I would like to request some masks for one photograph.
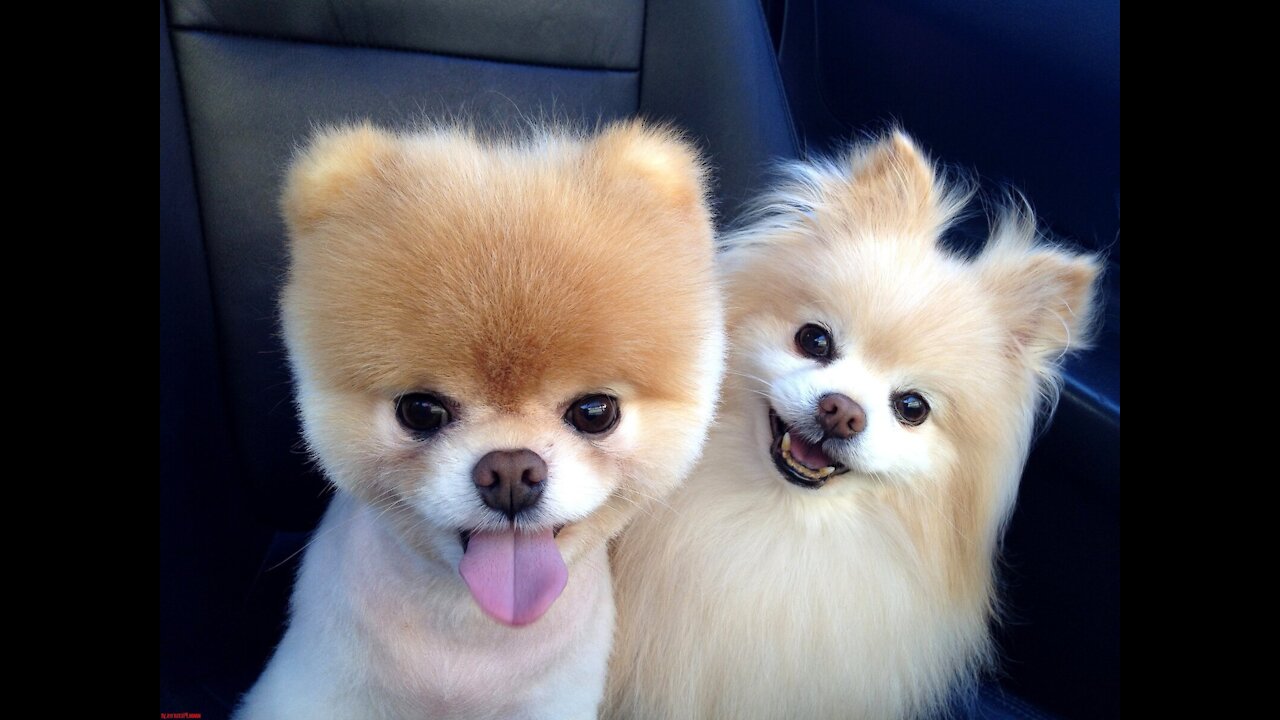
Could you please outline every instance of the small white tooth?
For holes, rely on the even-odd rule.
[[[832,466],[828,466],[823,468],[819,471],[819,477],[827,477],[835,472],[835,468]]]
[[[781,444],[781,448],[783,452],[789,452],[790,447],[791,443],[789,432],[785,432],[782,438]]]

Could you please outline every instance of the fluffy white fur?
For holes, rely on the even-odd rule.
[[[908,138],[897,133],[831,161],[792,167],[791,180],[765,199],[754,224],[726,239],[722,263],[729,317],[730,362],[718,418],[699,466],[667,503],[635,521],[612,552],[619,614],[606,717],[650,720],[820,718],[898,719],[925,716],[965,689],[990,659],[988,624],[994,615],[993,564],[1003,524],[1010,513],[1040,402],[1053,389],[1061,353],[1080,344],[1088,327],[1097,260],[1041,244],[1029,212],[1009,211],[1000,220],[986,249],[973,260],[953,256],[937,244],[941,234],[969,197],[946,186]],[[786,482],[771,458],[770,406],[797,432],[818,441],[823,434],[815,418],[818,399],[834,391],[852,398],[866,408],[867,428],[852,441],[825,440],[826,454],[850,467],[816,490]],[[794,334],[807,322],[829,328],[838,351],[827,365],[799,353]],[[933,413],[917,428],[897,422],[891,393],[916,389],[928,399]]]
[[[443,572],[403,545],[373,509],[344,493],[336,496],[309,549],[295,589],[290,629],[263,675],[244,702],[239,719],[302,718],[345,720],[364,718],[432,718],[466,720],[474,718],[594,718],[602,694],[614,612],[604,547],[597,548],[574,564],[572,581],[548,613],[530,627],[510,628],[478,615],[471,598],[455,573]]]

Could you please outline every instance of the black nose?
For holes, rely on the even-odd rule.
[[[487,506],[504,513],[509,518],[514,519],[519,512],[536,504],[547,479],[547,468],[543,459],[533,451],[526,449],[513,450],[497,450],[489,452],[478,461],[473,471],[473,480],[481,497]]]
[[[866,425],[866,415],[864,409],[856,402],[843,394],[830,394],[821,398],[818,404],[819,408],[817,418],[827,436],[845,439],[849,438],[863,431]]]

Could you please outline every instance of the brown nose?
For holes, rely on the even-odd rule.
[[[501,512],[513,520],[518,513],[536,504],[547,479],[547,467],[543,459],[536,453],[528,449],[498,450],[489,452],[479,460],[473,470],[473,480],[482,499],[487,506]]]
[[[847,439],[864,430],[866,423],[865,410],[856,402],[843,394],[830,394],[821,398],[818,404],[819,410],[817,418],[828,437]]]

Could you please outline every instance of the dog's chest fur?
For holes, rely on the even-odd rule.
[[[594,717],[609,651],[613,609],[604,549],[581,559],[571,567],[569,585],[545,617],[525,628],[507,628],[483,616],[458,579],[447,576],[399,546],[371,511],[339,493],[308,549],[293,601],[294,611],[288,633],[259,684],[245,701],[244,709],[267,709],[263,717],[375,718],[535,718]]]
[[[958,677],[985,640],[985,613],[951,606],[930,581],[906,534],[869,493],[826,488],[826,498],[786,484],[774,470],[711,452],[666,509],[636,522],[615,554],[620,610],[618,649],[635,651],[629,657],[615,656],[611,691],[617,718],[905,718],[933,702]],[[642,559],[657,557],[667,566],[650,573],[630,569],[656,566]],[[626,687],[637,679],[644,692],[631,694]]]

